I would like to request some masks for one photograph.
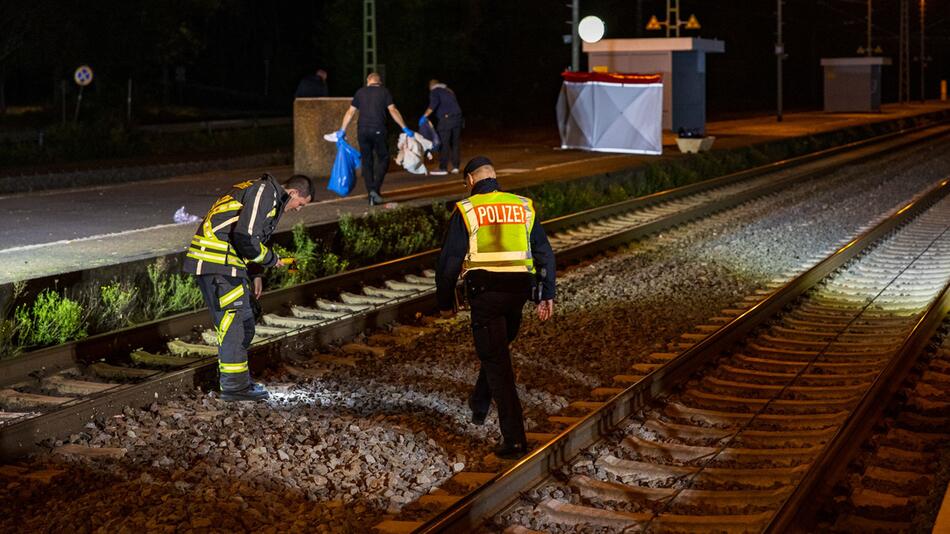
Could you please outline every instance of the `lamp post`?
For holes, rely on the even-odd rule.
[[[783,0],[776,0],[777,10],[777,32],[775,48],[777,74],[776,113],[776,118],[777,122],[783,122],[783,74],[784,46],[782,32],[782,8]]]
[[[920,98],[921,102],[925,102],[925,68],[926,64],[925,47],[925,16],[926,0],[920,0],[919,4],[920,32]]]

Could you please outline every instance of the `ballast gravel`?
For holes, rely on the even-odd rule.
[[[353,365],[295,363],[323,376],[305,379],[284,370],[263,378],[275,395],[267,403],[222,403],[212,393],[197,392],[89,425],[66,443],[126,450],[114,458],[86,458],[81,455],[43,455],[22,464],[29,471],[55,469],[50,482],[0,472],[0,527],[5,531],[196,531],[365,532],[380,519],[413,510],[405,505],[447,481],[455,472],[499,469],[486,456],[499,436],[494,410],[484,426],[471,425],[466,400],[478,370],[467,319],[462,314],[454,320],[429,323],[430,333],[388,347],[384,357],[356,356]],[[591,388],[612,385],[612,378],[652,352],[669,350],[680,335],[782,274],[795,270],[944,177],[950,166],[950,144],[944,141],[851,167],[648,239],[561,273],[554,321],[540,324],[529,306],[513,354],[528,431],[551,432],[557,428],[546,420],[575,400],[587,400]]]

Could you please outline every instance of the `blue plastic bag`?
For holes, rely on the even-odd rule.
[[[441,142],[438,134],[431,121],[427,120],[421,125],[420,124],[419,134],[433,143],[432,152],[439,152],[441,148]]]
[[[331,173],[328,185],[328,190],[332,191],[341,196],[346,196],[350,194],[355,186],[356,182],[356,170],[360,163],[360,154],[358,150],[349,144],[342,138],[337,138],[337,151],[336,158]]]

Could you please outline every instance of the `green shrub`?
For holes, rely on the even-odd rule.
[[[203,298],[193,276],[170,271],[167,261],[163,258],[147,267],[147,274],[148,284],[143,301],[143,312],[146,320],[157,319],[178,312],[196,309],[202,304]]]
[[[346,269],[349,264],[332,251],[323,243],[311,237],[304,223],[297,223],[292,229],[294,249],[290,250],[275,244],[272,249],[280,258],[294,258],[294,264],[288,269],[271,268],[266,275],[266,288],[287,287],[337,273]]]
[[[83,309],[80,303],[60,294],[53,290],[47,289],[39,294],[31,306],[22,305],[15,311],[15,318],[18,337],[21,345],[28,346],[41,346],[64,343],[69,341],[83,338],[87,335]]]
[[[362,217],[356,217],[346,214],[339,220],[340,246],[341,255],[347,262],[359,265],[365,265],[411,254],[439,246],[440,231],[444,226],[445,208],[438,212],[434,209],[402,208],[378,212]]]
[[[138,307],[138,289],[130,283],[113,280],[110,284],[95,287],[87,299],[86,306],[89,322],[94,331],[103,332],[125,327],[132,324]]]
[[[12,283],[12,289],[8,298],[0,300],[0,360],[4,359],[13,358],[19,355],[22,349],[18,339],[19,325],[17,321],[9,317],[11,309],[15,301],[22,295],[26,285],[27,284],[22,281]]]

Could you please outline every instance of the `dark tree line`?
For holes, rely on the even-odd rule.
[[[133,79],[136,102],[158,106],[165,103],[288,111],[298,78],[321,67],[328,71],[331,96],[350,95],[362,82],[362,0],[289,1],[285,0],[95,0],[0,0],[0,98],[18,104],[57,106],[61,80],[70,79],[75,66],[86,62],[95,68],[96,80],[89,97],[103,107],[122,107],[128,79]],[[570,48],[563,40],[570,14],[565,0],[377,0],[378,61],[401,109],[411,116],[423,111],[428,78],[439,77],[455,88],[468,115],[488,125],[524,123],[551,124],[561,71],[570,63]],[[774,95],[774,0],[681,0],[684,11],[695,13],[703,25],[700,35],[725,39],[728,53],[708,58],[709,111],[769,110]],[[864,41],[863,2],[848,0],[786,0],[787,95],[789,107],[818,107],[821,101],[820,57],[850,55]],[[664,0],[582,0],[582,14],[600,14],[607,22],[608,37],[653,36],[642,28],[652,13],[663,18]],[[946,78],[950,0],[931,0],[931,80]],[[897,57],[897,2],[876,2],[875,32],[888,56]],[[896,94],[896,66],[885,72],[885,100]],[[76,91],[70,80],[67,91]]]

